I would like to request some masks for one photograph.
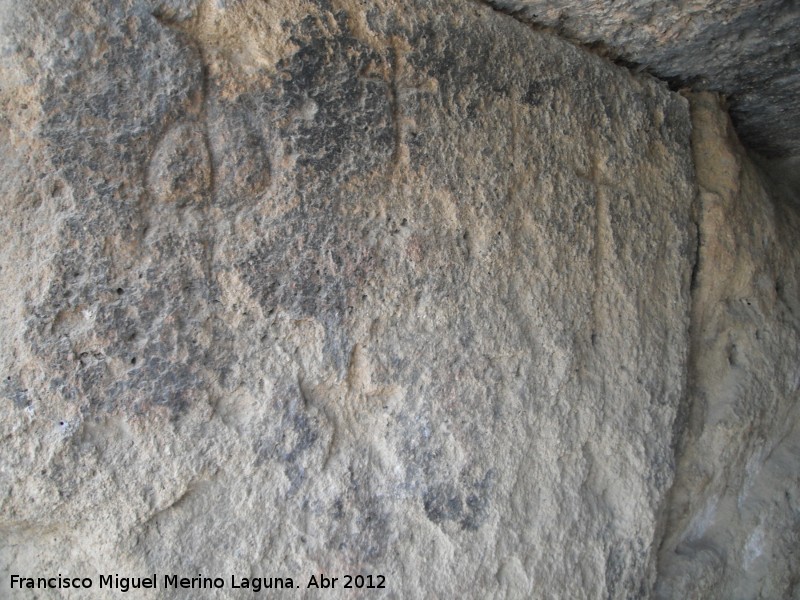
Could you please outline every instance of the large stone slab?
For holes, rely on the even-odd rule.
[[[680,86],[687,86],[697,90],[713,90],[727,95],[738,133],[749,147],[771,157],[800,156],[800,52],[800,4],[793,0],[694,0],[690,2],[675,2],[668,0],[617,0],[613,2],[589,0],[486,0],[494,6],[514,13],[517,17],[540,26],[550,27],[573,39],[592,46],[639,69],[645,69]]]
[[[630,597],[653,590],[667,494],[673,479],[675,431],[686,396],[690,280],[696,252],[691,206],[695,197],[688,103],[662,86],[481,6],[434,2],[112,2],[68,0],[5,7],[2,16],[2,268],[0,272],[2,573],[5,587],[11,574],[142,575],[289,576],[303,587],[312,573],[384,575],[386,597]],[[196,597],[197,590],[169,591],[169,597]],[[217,597],[250,596],[227,587]]]

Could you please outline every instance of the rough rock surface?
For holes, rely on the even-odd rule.
[[[0,224],[0,395],[0,574],[5,595],[10,574],[158,574],[291,577],[303,588],[312,574],[383,574],[387,587],[375,597],[630,598],[683,585],[672,547],[703,553],[709,532],[674,538],[714,489],[729,503],[728,473],[759,472],[759,459],[796,476],[796,429],[783,436],[769,396],[725,438],[732,454],[742,449],[748,423],[766,435],[757,459],[746,453],[709,465],[715,489],[696,483],[694,464],[717,443],[700,430],[684,435],[701,392],[722,399],[711,363],[703,367],[689,318],[704,318],[690,287],[697,257],[696,182],[688,102],[655,80],[628,71],[480,5],[433,1],[156,1],[43,0],[1,9],[0,192],[5,217]],[[798,513],[795,508],[759,512],[754,498],[742,523],[767,514],[746,563],[768,573],[763,539],[778,553],[792,547],[773,536]],[[787,274],[775,294],[765,352],[776,352],[797,313],[797,279]],[[796,359],[770,365],[762,376],[790,376],[774,406],[790,407],[797,394]],[[695,283],[710,302],[734,294],[714,283],[705,242]],[[775,257],[797,266],[775,232]],[[204,597],[253,597],[229,587]],[[775,573],[798,573],[790,553]],[[734,338],[734,361],[751,361]],[[197,597],[196,590],[170,591],[168,597]],[[687,449],[676,473],[678,443]],[[745,394],[732,412],[749,410]],[[66,596],[98,598],[98,590]],[[351,597],[339,588],[325,597]]]
[[[699,95],[692,100],[693,142],[699,188],[699,261],[694,280],[690,372],[690,415],[671,501],[667,533],[660,560],[659,596],[665,598],[797,598],[800,593],[800,302],[800,221],[796,202],[791,202],[751,164],[737,141],[729,120],[711,95]]]
[[[496,7],[513,12],[521,19],[552,28],[575,40],[604,48],[613,56],[640,65],[658,76],[700,89],[709,89],[727,94],[739,134],[751,148],[771,157],[800,156],[800,4],[795,0],[693,0],[689,2],[675,2],[671,0],[580,0],[486,0]]]

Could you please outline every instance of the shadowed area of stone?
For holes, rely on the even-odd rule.
[[[492,5],[524,21],[551,28],[566,37],[603,50],[612,57],[648,71],[679,86],[688,86],[696,90],[711,90],[726,94],[737,130],[747,146],[770,158],[781,158],[800,155],[800,4],[794,0],[775,0],[761,1],[703,0],[695,2],[624,0],[613,2],[591,0],[573,1],[555,0],[486,0]]]
[[[136,591],[140,598],[250,598],[229,577],[292,577],[297,598],[319,598],[309,576],[381,575],[386,587],[368,592],[375,598],[484,598],[781,597],[797,593],[796,565],[787,554],[796,546],[798,343],[797,217],[790,202],[772,206],[779,194],[745,156],[714,98],[690,101],[649,75],[631,71],[478,3],[425,1],[296,0],[35,0],[0,9],[0,439],[0,596],[14,598],[10,575],[159,575],[159,589]],[[221,590],[169,588],[162,575],[225,577]],[[357,597],[337,587],[326,598]]]

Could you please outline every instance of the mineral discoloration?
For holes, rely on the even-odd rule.
[[[180,123],[168,131],[158,145],[151,159],[147,176],[149,192],[160,202],[174,202],[179,206],[203,202],[210,192],[211,182],[211,164],[204,130],[190,123]]]
[[[2,571],[57,568],[84,572],[242,573],[267,564],[294,574],[326,571],[383,573],[392,583],[385,596],[470,596],[478,589],[528,598],[550,588],[571,597],[626,597],[652,594],[668,491],[675,475],[676,419],[685,403],[691,277],[697,253],[692,207],[696,196],[687,101],[663,87],[476,4],[380,2],[370,10],[350,0],[304,2],[75,2],[59,7],[43,1],[15,14],[14,29],[4,28],[3,71],[13,83],[0,97],[10,126],[3,133],[3,199],[0,340],[2,456]],[[747,345],[734,336],[726,342],[737,369],[748,363]],[[758,565],[761,533],[747,538],[747,565]],[[777,297],[792,298],[797,286],[788,276],[779,283]]]

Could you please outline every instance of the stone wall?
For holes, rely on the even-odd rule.
[[[662,590],[664,598],[793,598],[799,593],[797,548],[800,543],[800,401],[800,250],[797,243],[800,226],[796,204],[761,173],[747,157],[718,102],[709,94],[692,98],[693,146],[699,189],[699,263],[694,280],[690,361],[690,411],[675,484],[671,493],[670,516],[660,564]]]
[[[386,577],[376,597],[628,598],[705,585],[736,592],[738,577],[766,596],[790,589],[798,570],[790,545],[797,539],[797,286],[796,215],[773,202],[741,150],[723,134],[724,114],[703,96],[696,109],[653,77],[637,75],[547,33],[539,33],[481,4],[341,0],[180,2],[69,0],[2,8],[1,172],[0,367],[0,573],[5,596],[31,597],[9,588],[10,576],[89,576],[93,590],[59,592],[69,598],[101,598],[100,575],[158,576],[159,591],[138,591],[136,597],[197,598],[197,590],[163,590],[163,575],[224,577],[225,587],[203,597],[251,597],[252,591],[232,588],[231,577],[289,577],[303,589],[313,574],[340,577],[336,590],[286,592],[287,597],[351,597],[341,578],[348,573]],[[732,510],[743,492],[745,511]]]
[[[749,147],[771,158],[800,157],[800,4],[794,0],[693,0],[689,2],[661,0],[484,0],[492,5],[538,27],[546,27],[597,50],[638,70],[646,70],[678,87],[688,87],[694,90],[712,90],[726,95],[738,133]]]

